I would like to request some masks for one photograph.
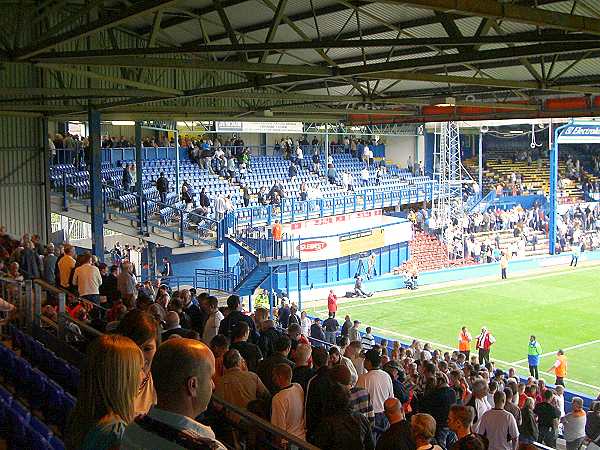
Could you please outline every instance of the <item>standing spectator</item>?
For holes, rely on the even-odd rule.
[[[419,411],[427,413],[433,416],[436,421],[436,430],[435,437],[437,442],[445,448],[450,448],[456,440],[456,435],[448,428],[448,416],[451,406],[457,403],[457,399],[456,392],[448,386],[448,380],[446,375],[442,372],[437,372],[435,376],[435,387],[426,391],[419,404]]]
[[[322,342],[326,342],[326,340],[323,329],[321,325],[321,321],[319,318],[315,318],[313,324],[311,325],[310,332],[310,337],[317,340]],[[318,344],[321,345],[323,344]]]
[[[431,441],[435,435],[436,425],[435,419],[428,414],[419,413],[412,416],[411,421],[412,436],[413,436],[417,450],[443,450],[439,445],[431,444]]]
[[[122,174],[122,187],[124,191],[129,191],[132,180],[130,168],[128,163],[124,166]]]
[[[580,242],[574,242],[571,249],[572,253],[572,260],[571,258],[570,266],[576,267],[578,262],[578,259],[581,253],[581,247],[582,247]]]
[[[483,415],[492,408],[488,401],[487,396],[489,390],[488,385],[485,380],[478,378],[472,383],[472,394],[466,406],[472,406],[475,412],[474,423],[474,428],[476,428]]]
[[[453,445],[450,450],[487,450],[488,446],[488,442],[487,439],[477,434],[472,432],[472,426],[475,414],[475,412],[473,408],[469,406],[453,405],[450,409],[448,420],[449,427],[456,435],[458,439]]]
[[[224,446],[216,440],[213,431],[208,427],[194,420],[205,411],[212,395],[212,377],[215,371],[215,359],[209,348],[199,341],[182,338],[168,340],[158,349],[152,368],[153,377],[156,381],[156,389],[159,403],[145,416],[137,419],[125,430],[121,446],[122,450],[132,450],[144,448],[173,449],[195,448],[201,446],[225,450]],[[167,430],[168,439],[164,433],[156,430]]]
[[[199,197],[199,204],[202,214],[207,215],[210,213],[211,202],[210,199],[206,193],[206,191],[204,187],[202,187]]]
[[[547,370],[554,372],[556,376],[555,384],[564,386],[564,379],[567,375],[567,359],[562,349],[558,349],[556,360],[552,367]]]
[[[314,434],[314,438],[308,441],[312,443],[323,450],[336,450],[340,449],[355,450],[375,450],[371,427],[368,421],[363,415],[351,410],[349,393],[343,386],[338,383],[333,383],[325,394],[327,402],[328,412],[322,419],[317,422],[317,426]]]
[[[75,264],[76,262],[74,258],[75,254],[75,250],[73,246],[69,244],[65,244],[63,248],[63,254],[58,260],[56,265],[57,271],[56,277],[60,287],[64,289],[70,289],[70,279],[72,270],[75,268]]]
[[[121,271],[117,279],[117,287],[121,295],[123,302],[128,309],[130,309],[134,307],[135,300],[137,296],[136,280],[134,276],[131,271],[132,270],[132,266],[130,262],[126,261],[121,266]]]
[[[382,434],[377,442],[376,450],[415,450],[416,446],[412,436],[410,424],[406,419],[401,402],[395,398],[391,398],[384,401],[384,412],[391,426]]]
[[[497,391],[494,395],[494,403],[495,407],[485,413],[479,422],[477,428],[477,433],[487,437],[489,441],[489,450],[516,450],[518,443],[519,432],[517,424],[513,415],[504,409],[506,398],[503,391]]]
[[[341,333],[341,336],[345,337],[349,337],[349,333],[351,328],[352,328],[353,323],[352,325],[351,319],[349,315],[346,315],[344,321],[342,325]]]
[[[539,438],[539,442],[544,444],[552,448],[556,448],[556,443],[559,420],[561,415],[560,410],[552,404],[553,398],[553,394],[551,390],[546,390],[543,395],[543,401],[535,406],[534,412],[538,419]]]
[[[369,171],[367,167],[366,166],[361,170],[360,174],[361,184],[363,186],[367,186],[369,183]]]
[[[298,438],[304,440],[306,436],[304,417],[304,392],[301,386],[297,383],[292,383],[292,368],[287,364],[278,364],[273,367],[273,383],[277,389],[277,393],[273,396],[271,406],[271,423]]]
[[[87,450],[99,450],[119,448],[125,428],[135,418],[134,401],[139,385],[139,375],[142,368],[143,360],[140,350],[131,339],[116,335],[102,335],[92,342],[88,349],[86,362],[82,371],[77,401],[69,419],[66,447]]]
[[[246,370],[245,363],[239,352],[234,349],[230,349],[224,354],[223,359],[224,372],[216,384],[214,393],[227,402],[242,409],[246,409],[249,403],[258,399],[271,397],[263,383],[256,373]]]
[[[79,296],[84,298],[96,304],[100,303],[99,289],[102,282],[102,278],[99,270],[96,266],[92,265],[92,255],[88,253],[81,256],[81,265],[75,269],[73,276],[72,283],[78,290]]]
[[[312,164],[313,172],[319,176],[320,176],[320,156],[317,150],[315,150],[312,156]]]
[[[160,172],[160,176],[159,177],[156,181],[156,186],[158,193],[159,191],[160,201],[164,204],[166,204],[167,196],[168,191],[169,193],[169,182],[167,178],[165,177],[164,172]]]
[[[273,368],[279,364],[288,364],[293,370],[295,367],[295,363],[289,360],[288,357],[291,347],[291,342],[289,337],[285,335],[281,335],[274,343],[274,353],[260,362],[257,369],[257,373],[263,383],[271,393],[277,392],[273,380]]]
[[[534,379],[539,379],[539,374],[538,370],[539,360],[542,353],[542,350],[540,345],[537,341],[535,336],[531,334],[530,339],[528,346],[528,362],[530,374],[532,376],[536,378]]]
[[[160,277],[161,276],[163,280],[162,281],[168,283],[168,279],[168,278],[173,276],[173,272],[172,265],[168,258],[164,257],[162,261],[163,261],[163,267],[160,273]],[[166,278],[167,280],[164,280]]]
[[[481,332],[476,341],[476,348],[479,354],[479,364],[486,364],[490,362],[490,349],[497,339],[493,336],[485,326],[481,328]]]
[[[597,441],[600,436],[600,401],[598,400],[591,403],[590,411],[587,414],[585,432],[586,430],[586,436],[591,442],[595,442],[600,448],[600,442]]]
[[[306,311],[302,311],[301,314],[300,322],[301,332],[303,336],[308,337],[310,336],[311,320],[307,315]]]
[[[291,310],[289,305],[287,299],[284,298],[280,307],[277,312],[278,321],[281,328],[286,329],[288,328],[291,315]]]
[[[296,365],[293,372],[292,382],[300,384],[304,392],[306,392],[309,380],[315,375],[315,371],[311,365],[311,360],[312,348],[309,344],[299,343],[296,348],[294,361]]]
[[[513,392],[511,388],[507,386],[504,390],[504,395],[505,393],[506,399],[504,409],[513,415],[518,426],[520,427],[522,423],[522,416],[521,411],[518,407],[514,402],[514,396]]]
[[[42,272],[41,267],[40,257],[36,251],[34,243],[30,240],[28,240],[23,243],[24,248],[21,255],[21,259],[20,263],[21,271],[25,276],[25,278],[30,279],[40,278]]]
[[[466,326],[463,326],[460,333],[458,337],[459,345],[459,352],[465,355],[466,360],[468,360],[470,355],[470,348],[472,337]]]
[[[361,335],[359,329],[359,327],[361,322],[359,320],[355,320],[353,321],[353,325],[349,330],[349,338],[350,342],[359,341],[360,343],[361,339]]]
[[[583,400],[579,397],[574,397],[571,403],[572,411],[564,416],[561,420],[563,427],[563,432],[567,450],[578,450],[582,444],[586,436],[585,428],[586,426],[586,415],[583,409]]]
[[[501,277],[503,279],[507,279],[508,258],[506,251],[502,251],[502,255],[500,259]]]
[[[523,407],[521,410],[521,424],[519,428],[520,433],[519,438],[519,442],[523,444],[531,444],[537,441],[539,435],[538,426],[534,412],[535,401],[533,398],[527,397]]]
[[[305,421],[308,442],[315,444],[316,435],[317,429],[325,415],[332,410],[332,405],[327,402],[328,398],[328,394],[334,384],[329,376],[328,360],[329,356],[327,351],[321,347],[315,347],[312,352],[313,367],[315,371],[315,375],[308,382],[305,392]]]
[[[135,163],[132,163],[129,167],[130,178],[129,181],[129,188],[130,192],[135,192],[137,179],[137,172]]]
[[[337,171],[333,164],[331,163],[332,164],[328,164],[327,177],[330,184],[334,184],[334,186],[337,182]]]
[[[243,321],[249,326],[250,337],[249,338],[249,342],[256,343],[257,339],[258,338],[254,321],[249,317],[243,314],[240,310],[241,304],[239,296],[235,295],[230,295],[227,300],[227,306],[229,310],[229,314],[220,322],[219,329],[219,333],[229,338],[231,338],[233,328],[235,327],[238,322]]]
[[[330,289],[328,297],[328,311],[334,318],[337,311],[337,297],[333,291],[333,289]]]
[[[57,255],[55,253],[55,246],[51,243],[46,247],[46,251],[45,256],[43,262],[43,274],[42,274],[44,281],[51,285],[56,285],[56,263],[58,259]]]
[[[389,428],[389,423],[384,413],[384,401],[394,397],[393,387],[391,379],[387,373],[380,369],[381,363],[381,356],[377,350],[369,350],[366,354],[364,363],[367,373],[360,375],[357,382],[357,386],[366,389],[369,393],[372,402],[375,415],[375,421],[373,430],[374,440],[377,441],[377,438]]]
[[[258,346],[249,342],[248,341],[250,331],[247,323],[243,322],[238,322],[232,331],[230,349],[238,350],[246,362],[247,369],[256,373],[259,362],[262,360],[262,352]]]
[[[108,306],[112,306],[113,303],[118,299],[120,299],[120,294],[118,288],[118,278],[119,268],[113,264],[108,270],[104,269],[104,273],[101,267],[102,283],[100,289],[100,295],[104,296],[106,297]]]
[[[328,318],[323,322],[323,326],[325,334],[325,341],[333,345],[336,345],[336,340],[337,332],[339,325],[338,321],[334,317],[334,313],[330,312]]]
[[[275,222],[272,228],[273,250],[273,256],[275,259],[283,257],[282,252],[283,249],[282,244],[282,226],[279,222],[279,220],[275,220]]]
[[[363,351],[367,351],[372,349],[375,344],[375,339],[371,333],[372,330],[371,327],[366,327],[365,334],[362,335],[361,342]]]
[[[218,300],[215,296],[210,296],[207,301],[208,309],[208,317],[205,324],[203,331],[202,337],[202,341],[208,345],[209,345],[212,340],[218,333],[219,328],[221,322],[224,318],[223,314],[219,311],[218,306]]]

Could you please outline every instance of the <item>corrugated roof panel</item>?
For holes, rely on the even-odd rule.
[[[385,3],[371,3],[361,8],[370,13],[371,13],[384,20],[392,23],[401,22],[433,16],[434,14],[430,11],[425,9],[411,8],[401,4],[400,5]]]
[[[343,27],[343,32],[351,32],[357,30],[356,18],[354,16],[348,21],[353,12],[348,9],[340,12],[319,16],[317,20],[320,36],[334,36],[338,34]],[[316,39],[318,37],[313,17],[305,20],[295,22],[296,25],[302,25],[303,29],[310,28],[311,30],[309,35],[312,39]],[[361,21],[361,26],[364,27],[364,26]]]

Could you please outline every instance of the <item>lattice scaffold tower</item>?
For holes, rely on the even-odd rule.
[[[440,232],[441,239],[447,246],[449,260],[458,259],[464,257],[464,238],[463,225],[464,210],[462,198],[462,192],[461,157],[459,127],[456,122],[444,122],[436,126],[434,135],[436,140],[434,150],[434,180],[438,190],[438,196],[434,198],[432,209],[432,216]]]

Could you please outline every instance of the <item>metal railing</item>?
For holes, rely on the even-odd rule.
[[[421,183],[417,185],[409,185],[404,188],[387,191],[372,189],[347,195],[301,201],[294,198],[283,198],[278,206],[270,205],[239,208],[229,213],[226,218],[229,229],[248,225],[252,227],[265,224],[270,225],[276,220],[286,223],[323,217],[389,207],[393,207],[432,200],[437,191],[433,181]]]

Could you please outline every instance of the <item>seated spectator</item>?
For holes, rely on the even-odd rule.
[[[14,315],[16,311],[16,307],[12,304],[0,297],[0,326],[4,325],[8,323],[12,320]]]
[[[271,407],[271,423],[278,427],[302,440],[305,440],[304,403],[304,392],[301,386],[297,383],[292,383],[292,370],[290,366],[286,364],[277,364],[273,369],[273,383],[276,387],[278,391],[272,398]]]
[[[142,379],[134,403],[134,411],[136,415],[147,413],[151,406],[156,405],[156,393],[152,376],[151,369],[152,362],[160,342],[159,326],[152,316],[147,313],[137,310],[133,310],[126,315],[121,321],[117,329],[117,333],[130,338],[136,343],[142,352],[144,360],[142,371]]]
[[[238,350],[233,349],[227,351],[223,357],[224,374],[218,381],[215,388],[215,394],[220,398],[240,408],[245,409],[249,403],[260,398],[266,398],[270,397],[270,393],[256,374],[247,370],[245,363]]]
[[[89,345],[86,362],[81,373],[77,402],[70,416],[66,436],[66,445],[68,449],[95,450],[119,448],[125,428],[135,417],[134,403],[139,387],[139,376],[143,363],[141,351],[131,339],[116,335],[101,335]]]
[[[158,402],[147,415],[136,419],[125,431],[121,446],[121,450],[146,449],[166,449],[215,448],[219,450],[225,450],[224,446],[216,440],[212,429],[196,421],[195,418],[205,411],[212,395],[212,386],[211,379],[215,372],[214,358],[209,348],[199,341],[182,338],[166,341],[158,350],[152,365],[152,373],[156,383]]]
[[[317,424],[314,437],[314,445],[323,450],[336,450],[340,449],[355,450],[374,450],[375,447],[372,434],[371,427],[367,419],[361,414],[352,411],[350,405],[350,399],[348,391],[338,383],[332,383],[330,387],[325,394],[324,405],[326,409],[326,413]]]

